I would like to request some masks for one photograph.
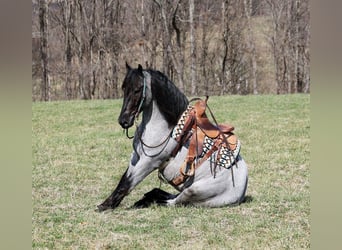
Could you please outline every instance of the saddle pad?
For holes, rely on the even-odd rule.
[[[241,140],[237,140],[237,144],[235,149],[231,150],[224,146],[222,146],[217,154],[220,156],[218,161],[217,164],[219,167],[228,168],[232,166],[233,163],[234,165],[235,160],[239,154],[241,146],[240,141]],[[203,151],[200,157],[201,158],[212,148],[214,144],[214,140],[206,136],[204,140],[203,147]],[[212,159],[213,155],[209,158]]]
[[[188,107],[183,113],[178,121],[177,125],[175,126],[171,135],[172,138],[176,140],[181,134],[184,127],[185,123],[190,111],[193,109],[193,106],[189,105]]]

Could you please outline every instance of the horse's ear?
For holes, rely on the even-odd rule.
[[[142,73],[143,69],[141,64],[139,64],[138,67],[138,71]]]
[[[131,68],[127,62],[126,60],[126,67],[127,71],[131,70]]]

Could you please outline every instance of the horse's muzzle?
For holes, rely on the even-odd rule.
[[[123,129],[127,129],[133,126],[135,116],[123,115],[119,117],[118,121],[120,125]]]

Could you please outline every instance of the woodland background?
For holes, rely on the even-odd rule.
[[[84,99],[109,99],[121,97],[121,85],[126,71],[125,64],[126,60],[133,68],[142,63],[144,68],[154,68],[164,73],[187,95],[264,94],[310,93],[310,27],[309,0],[176,0],[172,1],[162,0],[133,0],[129,1],[111,0],[32,0],[32,101],[41,101]]]

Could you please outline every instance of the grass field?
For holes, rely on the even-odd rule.
[[[219,122],[228,122],[234,125],[242,144],[241,154],[249,165],[249,184],[247,192],[247,202],[238,206],[212,209],[188,207],[161,207],[155,206],[145,209],[130,209],[131,205],[154,187],[159,187],[160,183],[157,177],[157,173],[153,173],[125,198],[116,210],[99,214],[93,210],[111,193],[127,166],[131,151],[131,141],[126,138],[117,122],[122,100],[57,102],[32,104],[32,195],[33,202],[32,223],[32,249],[288,249],[306,249],[310,247],[310,230],[309,217],[310,209],[309,174],[310,136],[309,95],[291,95],[269,96],[236,96],[210,97],[209,104]],[[175,192],[172,188],[162,183],[162,189]]]

